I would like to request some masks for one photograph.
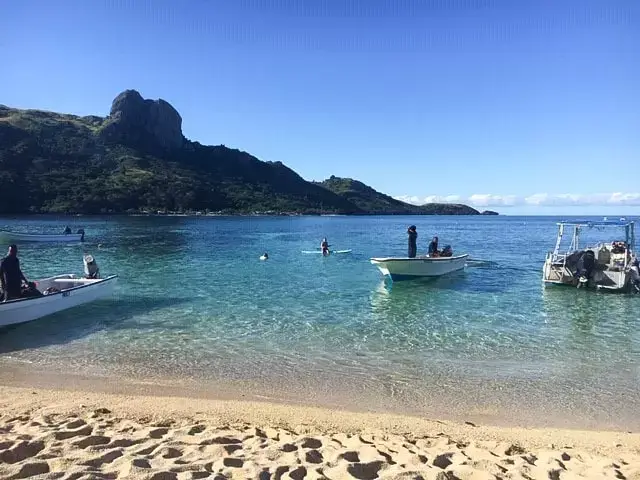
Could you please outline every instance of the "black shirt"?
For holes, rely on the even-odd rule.
[[[22,278],[19,260],[17,256],[6,256],[0,263],[0,275],[6,284],[7,290],[16,290],[21,288]]]

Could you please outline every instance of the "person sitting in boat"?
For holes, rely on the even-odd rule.
[[[434,236],[428,247],[428,256],[431,257],[435,257],[439,256],[438,247],[438,237]]]
[[[65,231],[64,229],[64,234],[67,235],[72,233],[72,231],[69,226],[66,226]]]
[[[322,254],[324,255],[328,255],[329,253],[329,245],[326,237],[322,239],[321,246]]]
[[[439,256],[444,257],[451,257],[453,253],[450,245],[446,245],[442,250],[439,255]]]
[[[417,253],[417,236],[418,236],[415,225],[411,225],[407,230],[408,236],[408,258],[415,258]]]
[[[2,301],[6,301],[21,298],[22,288],[22,282],[29,283],[21,270],[19,259],[17,255],[18,251],[17,246],[14,244],[9,247],[8,254],[0,263],[0,279],[3,295]]]
[[[90,279],[98,279],[100,274],[99,273],[99,268],[95,259],[92,255],[86,254],[83,259],[84,264],[85,278]]]
[[[614,254],[620,254],[625,252],[626,250],[626,243],[623,241],[615,241],[612,243],[612,247],[611,252]]]

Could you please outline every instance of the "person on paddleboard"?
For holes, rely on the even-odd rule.
[[[408,258],[415,258],[417,253],[417,236],[418,236],[415,225],[411,225],[407,230],[408,236]]]
[[[326,237],[322,239],[321,246],[322,253],[323,255],[327,255],[330,253],[329,250],[329,245]]]

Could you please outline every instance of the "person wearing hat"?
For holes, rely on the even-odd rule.
[[[407,230],[408,236],[408,258],[415,258],[417,251],[417,236],[418,236],[415,225],[411,225]]]
[[[3,296],[0,301],[6,301],[21,298],[22,282],[29,283],[21,270],[18,255],[17,257],[18,250],[16,245],[11,245],[8,251],[8,255],[1,260],[0,265],[0,283],[2,288]]]

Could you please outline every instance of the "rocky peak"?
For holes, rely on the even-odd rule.
[[[161,99],[156,100],[144,99],[137,90],[126,90],[118,95],[113,101],[109,116],[102,132],[106,139],[113,141],[122,141],[126,143],[133,143],[137,146],[148,146],[150,142],[164,149],[174,149],[182,147],[184,143],[184,138],[181,130],[182,118],[172,105]]]

